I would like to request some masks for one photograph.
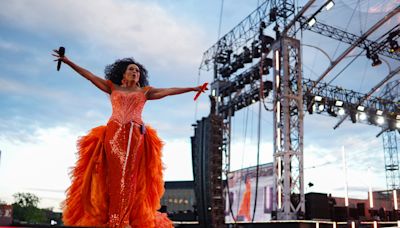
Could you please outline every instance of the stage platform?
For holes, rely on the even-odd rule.
[[[357,228],[361,228],[396,227],[400,227],[400,222],[393,221],[391,222],[368,221],[368,222],[363,221],[363,222],[358,221],[340,222],[323,221],[307,220],[295,220],[293,221],[274,221],[253,223],[241,222],[226,224],[225,228],[350,228],[354,227]],[[174,222],[174,227],[185,228],[204,228],[198,224],[198,222]]]
[[[225,228],[353,228],[351,227],[357,228],[394,227],[400,227],[400,221],[384,222],[374,221],[362,222],[358,221],[340,222],[321,221],[309,220],[294,220],[292,221],[274,221],[253,223],[241,222],[226,224]],[[0,226],[0,228],[22,227],[27,228],[33,227],[54,228],[58,227],[67,228],[78,228],[76,227],[66,226],[30,224],[20,224],[22,225]],[[202,226],[196,221],[188,221],[182,222],[174,221],[174,227],[185,228],[207,228]],[[77,227],[80,228],[89,228],[87,227]]]

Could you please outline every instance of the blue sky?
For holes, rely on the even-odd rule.
[[[145,65],[149,71],[151,85],[155,87],[194,86],[199,81],[211,81],[212,73],[198,70],[204,52],[217,41],[221,1],[170,0],[156,1],[101,0],[97,1],[5,0],[0,2],[0,98],[0,148],[2,152],[0,166],[0,200],[12,202],[12,194],[19,191],[36,193],[42,200],[41,206],[57,208],[69,184],[68,171],[75,161],[75,140],[92,128],[106,123],[111,113],[108,97],[87,81],[65,66],[58,72],[50,54],[52,49],[65,45],[67,57],[101,77],[104,67],[118,58],[132,56]],[[343,193],[341,174],[341,146],[345,147],[349,158],[350,196],[365,197],[370,179],[375,189],[385,189],[385,181],[382,144],[381,139],[375,137],[380,128],[345,121],[336,131],[332,129],[337,120],[325,116],[307,115],[305,119],[304,155],[306,183],[313,182],[315,186],[305,191],[316,191],[331,192],[339,196]],[[155,127],[165,142],[164,161],[166,165],[165,180],[192,180],[190,140],[193,131],[191,124],[209,113],[208,96],[201,96],[198,103],[193,102],[193,93],[148,102],[143,115],[144,121]],[[359,35],[391,10],[400,1],[359,1],[337,1],[334,9],[319,16],[320,20]],[[233,152],[232,167],[236,169],[256,164],[256,105],[245,110],[238,112],[233,119]],[[384,63],[380,68],[372,68],[366,58],[361,57],[332,84],[366,93],[389,72]],[[225,34],[257,7],[260,1],[247,1],[232,0],[224,2],[221,27],[221,34]],[[304,78],[316,79],[329,64],[326,58],[314,49],[303,46]],[[303,43],[318,46],[328,52],[333,59],[349,46],[305,31],[302,38]],[[272,114],[263,110],[262,127],[262,162],[272,162]],[[305,15],[311,15],[323,1],[318,1]],[[248,131],[244,139],[245,113],[248,112]],[[349,58],[330,74],[331,78],[345,65]],[[400,21],[397,16],[385,26],[391,27]],[[373,176],[366,179],[365,174],[369,166],[373,171]],[[400,63],[388,60],[389,64],[393,70]],[[383,31],[378,31],[371,39],[377,38]]]

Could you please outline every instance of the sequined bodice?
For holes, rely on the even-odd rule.
[[[146,98],[144,93],[140,91],[128,92],[120,91],[115,89],[111,94],[110,98],[112,105],[112,116],[110,117],[110,121],[113,120],[118,122],[121,124],[125,124],[129,122],[133,121],[137,123],[142,123],[142,119],[141,117],[143,108],[146,101]]]

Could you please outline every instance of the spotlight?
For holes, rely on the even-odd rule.
[[[325,8],[326,10],[330,10],[335,4],[333,1],[329,1],[326,5]]]
[[[310,18],[307,22],[308,26],[312,27],[316,22],[316,18],[314,17]]]
[[[399,120],[391,119],[389,117],[388,122],[388,126],[390,130],[396,130],[396,129],[400,131],[400,122]]]
[[[278,11],[277,7],[273,7],[275,8],[271,8],[270,11],[269,18],[270,22],[275,22],[277,20],[277,16],[278,12],[276,11]]]
[[[232,50],[228,49],[229,50],[224,50],[218,53],[215,60],[217,63],[226,64],[230,62],[230,55],[232,54]]]
[[[389,52],[393,53],[395,52],[399,52],[400,50],[400,48],[398,42],[394,40],[390,40],[389,44],[390,46]]]
[[[230,65],[226,66],[222,68],[219,69],[219,72],[223,78],[226,78],[230,76],[232,72],[232,70],[230,66],[228,66]]]
[[[253,41],[251,45],[252,49],[252,58],[257,58],[261,57],[261,50],[257,41]]]
[[[345,114],[345,110],[343,108],[339,108],[338,113],[338,115],[343,116]]]
[[[360,112],[358,118],[359,116],[359,119],[363,121],[364,120],[366,120],[367,116],[364,112]]]
[[[340,107],[344,106],[343,105],[343,101],[339,100],[338,99],[335,103],[335,106]]]
[[[331,102],[328,102],[328,106],[327,111],[328,114],[334,117],[338,116],[337,115],[335,111],[335,106],[333,106],[333,101],[329,101]]]
[[[324,104],[320,104],[318,105],[318,109],[320,112],[324,111],[325,107]]]
[[[369,49],[369,48],[366,47],[365,49],[366,51],[366,57],[369,59],[371,59],[371,53]]]
[[[398,42],[394,40],[397,34],[398,35],[400,32],[400,30],[396,30],[398,31],[394,31],[390,33],[388,37],[389,45],[390,45],[389,52],[393,53],[395,52],[399,52],[400,50],[400,48]]]
[[[380,125],[384,124],[385,121],[383,117],[382,116],[378,116],[377,118],[376,116],[376,122],[379,126]]]
[[[378,55],[377,54],[373,54],[371,57],[372,61],[373,61],[372,66],[374,67],[379,65],[382,64],[382,61],[380,60]]]
[[[357,110],[361,112],[363,112],[365,109],[365,107],[360,105],[360,106],[357,107]]]
[[[249,48],[245,46],[244,48],[243,46],[243,50],[242,57],[244,63],[250,63],[252,62],[251,53],[250,49]]]
[[[314,97],[314,100],[319,102],[322,101],[322,97],[317,95]]]

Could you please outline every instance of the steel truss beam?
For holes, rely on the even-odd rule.
[[[347,48],[340,56],[335,59],[332,63],[316,81],[316,85],[323,80],[334,67],[340,62],[354,49],[361,43],[370,35],[374,32],[388,20],[398,13],[400,10],[400,6],[398,6],[395,11],[390,12],[383,18],[376,23],[356,40],[352,43],[350,47]]]
[[[342,107],[346,110],[352,109],[356,109],[359,104],[365,107],[365,112],[371,113],[375,114],[377,110],[382,110],[384,114],[383,115],[389,118],[395,119],[397,115],[400,115],[400,108],[397,100],[390,97],[386,98],[376,97],[371,96],[369,99],[365,100],[366,94],[347,89],[337,86],[329,85],[325,83],[320,83],[316,86],[314,86],[316,82],[312,80],[303,78],[302,85],[304,110],[308,109],[309,98],[314,99],[315,96],[322,96],[322,102],[315,102],[314,100],[310,101],[317,104],[322,104],[326,107],[320,111],[315,111],[316,114],[328,115],[335,117],[341,117],[328,112],[330,106],[333,106],[337,110],[332,110],[336,113],[338,108]],[[259,101],[259,84],[256,85],[245,91],[241,91],[238,94],[234,88],[235,83],[230,87],[224,86],[221,91],[235,91],[226,95],[225,99],[220,100],[220,107],[217,114],[222,116],[226,119],[231,116],[234,116],[235,111],[238,111],[258,101]],[[264,81],[264,93],[265,97],[268,97],[271,91],[272,85],[272,81]],[[361,123],[383,127],[375,122],[370,122],[367,120]],[[343,103],[340,107],[335,105],[335,101],[343,101]],[[392,89],[393,86],[397,86],[400,81],[396,81],[388,88]]]
[[[387,43],[387,38],[382,41],[380,43],[373,41],[367,39],[342,30],[334,27],[317,21],[313,26],[307,26],[307,18],[302,17],[298,20],[302,26],[303,30],[309,30],[319,34],[351,45],[355,45],[360,48],[364,49],[364,48],[368,47],[372,53],[380,54],[385,56],[396,60],[400,60],[400,52],[390,52],[390,47],[388,41]],[[396,33],[393,39],[395,40],[400,37],[400,33]],[[396,25],[395,28],[399,29],[399,25]],[[399,7],[397,7],[396,10],[399,11]]]
[[[228,50],[237,51],[244,46],[251,40],[254,40],[259,33],[260,22],[266,20],[269,14],[271,6],[269,1],[265,1],[255,10],[230,31],[221,38],[211,47],[203,53],[203,57],[202,61],[200,65],[200,69],[210,70],[210,66],[214,66],[214,59],[217,55],[217,53],[222,52]],[[267,28],[272,22],[266,21]]]
[[[305,108],[311,109],[310,108],[309,102],[325,105],[327,107],[323,110],[315,112],[321,114],[328,114],[335,117],[340,117],[337,113],[337,109],[343,107],[349,116],[351,111],[356,111],[358,105],[365,107],[365,113],[370,114],[371,117],[376,115],[376,111],[379,110],[383,111],[382,117],[383,116],[387,118],[384,118],[391,121],[386,121],[384,125],[385,129],[393,129],[393,125],[389,127],[389,124],[393,124],[393,122],[400,113],[399,104],[395,100],[378,97],[369,96],[369,100],[365,98],[369,95],[345,89],[341,88],[343,87],[332,86],[325,83],[319,83],[315,86],[316,82],[308,79],[303,79],[303,91],[309,91],[304,93]],[[368,119],[362,123],[383,127],[371,119]],[[314,102],[314,96],[322,96],[322,102]],[[344,103],[339,107],[335,105],[335,101],[341,101]]]
[[[385,78],[374,87],[360,100],[358,105],[360,105],[365,101],[369,100],[372,94],[376,92],[379,89],[388,81],[392,78],[399,72],[400,72],[400,66],[394,70],[389,73]],[[334,130],[335,129],[340,126],[340,124],[350,115],[348,114],[342,117],[342,119],[334,126]],[[398,110],[398,104],[391,108]]]

